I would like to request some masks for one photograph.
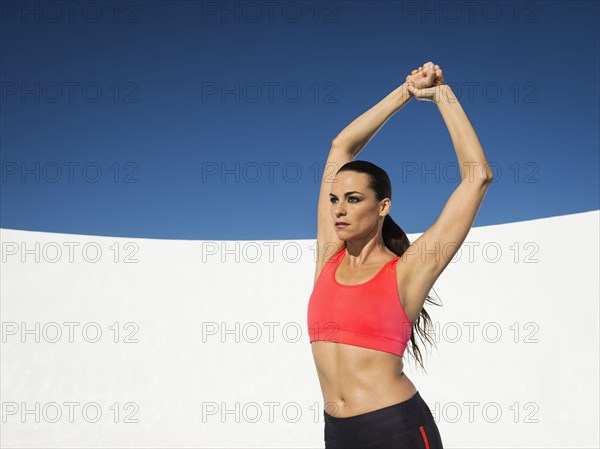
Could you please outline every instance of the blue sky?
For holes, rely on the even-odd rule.
[[[175,239],[266,240],[316,239],[316,211],[320,178],[331,141],[344,127],[400,85],[409,72],[430,59],[439,64],[474,127],[496,175],[473,226],[485,226],[599,209],[599,3],[595,1],[485,2],[414,2],[391,1],[285,2],[236,2],[168,1],[65,3],[7,1],[2,4],[0,23],[1,133],[0,227],[14,229],[114,236]],[[450,137],[436,105],[413,100],[393,116],[357,157],[376,163],[389,173],[393,187],[392,217],[408,233],[425,231],[435,220],[458,182],[455,175],[457,161]]]

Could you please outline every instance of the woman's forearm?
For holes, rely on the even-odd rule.
[[[333,140],[333,146],[348,150],[355,157],[395,112],[402,108],[413,96],[406,87],[406,83],[403,83],[370,109],[358,117],[342,130]]]
[[[467,116],[456,97],[448,85],[441,85],[439,88],[439,93],[435,101],[446,125],[456,152],[461,173],[463,180],[490,181],[493,175],[478,138]]]

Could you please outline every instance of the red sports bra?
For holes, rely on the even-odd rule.
[[[354,285],[344,285],[337,282],[334,275],[346,251],[346,246],[341,251],[330,258],[324,265],[315,285],[309,301],[307,317],[310,343],[314,341],[327,341],[368,348],[391,353],[402,357],[412,333],[412,325],[401,304],[397,286],[396,267],[399,256],[385,264],[375,276],[366,282]]]

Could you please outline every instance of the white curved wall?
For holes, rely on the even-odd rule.
[[[1,357],[2,447],[323,447],[322,399],[306,332],[306,310],[314,272],[314,240],[293,241],[217,242],[99,237],[2,229],[1,302],[2,340]],[[472,229],[461,250],[433,287],[445,307],[427,307],[437,329],[438,346],[427,360],[427,376],[406,362],[406,371],[432,409],[446,447],[598,447],[599,347],[599,211]]]

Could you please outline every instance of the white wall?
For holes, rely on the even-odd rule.
[[[323,447],[322,398],[311,354],[306,327],[306,312],[314,271],[314,240],[217,242],[100,237],[0,229],[2,256],[0,291],[2,331],[1,363],[2,447]],[[446,447],[598,447],[599,349],[599,211],[557,217],[472,229],[461,250],[434,286],[445,307],[426,307],[438,329],[438,345],[427,361],[428,376],[415,369],[411,358],[405,370],[435,414]],[[70,322],[75,324],[72,342],[69,337]],[[70,418],[68,402],[77,403]],[[57,329],[63,335],[54,343]],[[103,333],[92,343],[98,329]],[[94,422],[98,409],[103,415]]]

